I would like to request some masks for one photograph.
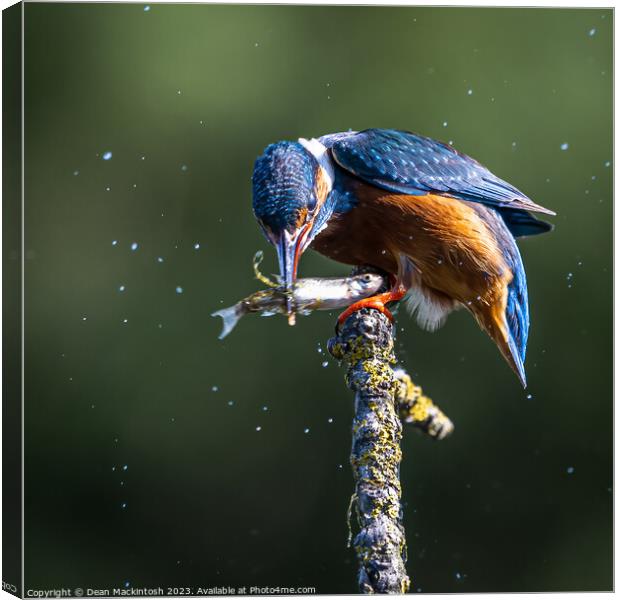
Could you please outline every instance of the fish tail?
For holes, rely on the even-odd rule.
[[[223,322],[222,331],[218,337],[220,340],[224,338],[232,331],[243,314],[237,305],[233,305],[233,306],[216,311],[210,315],[214,317],[221,317]]]

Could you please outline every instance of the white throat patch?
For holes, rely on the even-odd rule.
[[[309,140],[304,138],[299,138],[298,142],[316,158],[319,165],[323,172],[324,179],[328,185],[330,192],[333,187],[335,177],[333,165],[331,159],[328,154],[328,149],[318,140],[314,138]]]

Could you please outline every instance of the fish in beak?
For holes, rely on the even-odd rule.
[[[287,290],[288,296],[286,305],[289,325],[295,325],[295,308],[293,302],[293,290],[296,278],[299,259],[305,248],[305,243],[311,224],[308,224],[292,233],[285,229],[280,235],[276,245],[279,263],[281,282]]]

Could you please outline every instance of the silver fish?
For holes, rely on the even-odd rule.
[[[292,293],[292,302],[295,311],[303,314],[315,310],[328,310],[346,307],[353,303],[376,294],[381,288],[385,282],[384,276],[373,273],[365,273],[353,276],[340,278],[305,278],[296,280]],[[223,318],[223,327],[219,339],[226,337],[232,330],[243,316],[249,313],[260,313],[266,316],[277,314],[287,314],[287,299],[289,295],[284,286],[279,286],[258,291],[230,307],[215,311],[211,316]]]

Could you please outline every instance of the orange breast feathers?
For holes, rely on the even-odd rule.
[[[474,300],[479,296],[487,296],[491,288],[501,281],[507,284],[512,277],[502,253],[499,239],[491,225],[496,216],[492,209],[447,197],[434,195],[418,196],[386,195],[375,207],[383,213],[384,224],[389,230],[388,243],[390,252],[396,256],[404,255],[409,259],[423,284],[446,294],[464,304]]]
[[[502,227],[501,218],[495,211],[480,204],[467,202],[444,196],[430,194],[423,196],[392,194],[360,182],[355,191],[357,205],[338,220],[331,245],[337,246],[343,256],[354,255],[353,263],[367,262],[393,272],[398,269],[401,255],[408,257],[426,285],[446,293],[463,303],[473,299],[470,295],[475,291],[479,293],[489,287],[491,280],[510,278],[495,226]]]
[[[482,205],[437,195],[418,196],[394,194],[358,182],[355,191],[357,203],[350,211],[332,219],[327,229],[318,236],[313,246],[320,252],[336,260],[351,264],[370,264],[397,275],[406,286],[412,288],[411,299],[421,325],[431,329],[439,326],[447,314],[460,303],[471,310],[482,325],[488,321],[487,313],[501,311],[505,305],[506,287],[512,279],[512,274],[503,257],[499,238],[494,226],[502,227],[501,218],[496,212]]]

